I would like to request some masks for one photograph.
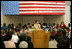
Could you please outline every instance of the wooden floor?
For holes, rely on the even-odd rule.
[[[47,31],[47,33],[43,30],[36,30],[31,33],[27,33],[29,34],[27,35],[31,37],[31,41],[33,42],[34,48],[49,48],[49,33]]]

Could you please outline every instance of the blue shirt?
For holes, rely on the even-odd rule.
[[[7,26],[2,26],[2,28],[5,32],[7,30]]]

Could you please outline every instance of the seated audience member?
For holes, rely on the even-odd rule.
[[[69,39],[65,36],[61,38],[60,38],[58,43],[57,46],[59,48],[69,48],[70,46]]]
[[[17,34],[18,33],[14,33],[12,36],[12,41],[16,43],[18,43],[19,38]]]
[[[41,25],[40,25],[38,20],[36,20],[34,25],[34,29],[38,30],[41,29]]]
[[[19,45],[19,48],[28,48],[28,43],[25,41],[21,41]]]
[[[56,26],[55,22],[54,24],[53,22],[53,28],[57,27]]]
[[[71,31],[71,23],[69,23],[68,26]]]
[[[58,37],[63,36],[62,32],[59,30],[58,30],[56,34],[56,39],[58,39]]]
[[[12,36],[8,34],[7,36],[6,34],[6,41],[4,41],[5,47],[6,48],[16,48],[16,47],[15,43],[11,41]]]
[[[2,27],[2,28],[5,32],[7,29],[6,23],[4,23]]]
[[[29,22],[27,25],[27,29],[30,29],[31,27]]]
[[[24,33],[20,35],[19,38],[19,40],[20,38],[19,43],[22,41],[26,41],[28,44],[28,48],[33,48],[33,43],[31,41],[31,37],[27,36],[27,34],[24,34]]]
[[[12,36],[12,39],[11,39],[16,45],[17,48],[18,46],[19,38],[17,34],[18,33],[14,33]]]
[[[20,43],[22,41],[26,41],[28,44],[28,48],[33,48],[33,43],[31,41],[31,37],[30,37],[25,34],[23,34],[19,36],[20,38]]]
[[[1,37],[1,48],[5,48],[5,47],[4,43]]]
[[[14,30],[14,24],[11,24],[11,29]]]
[[[56,37],[56,32],[54,30],[51,32],[51,36],[50,34],[51,39],[55,39]]]
[[[49,42],[49,48],[57,48],[57,41],[55,39],[51,39]]]
[[[48,25],[48,29],[49,28],[52,26],[50,22]]]
[[[23,29],[22,28],[22,26],[20,22],[18,26],[19,30]]]
[[[56,26],[57,29],[60,27],[58,23]]]
[[[34,24],[32,24],[32,30],[34,28]]]
[[[30,41],[27,41],[28,45],[28,48],[34,48],[33,45],[34,44]]]
[[[70,39],[66,36],[66,32],[64,30],[60,31],[62,32],[63,36],[60,36],[58,39],[58,48],[69,48],[70,44],[69,41]]]
[[[46,28],[46,23],[43,23],[43,28]]]
[[[9,23],[8,28],[11,28],[11,24],[10,25]]]
[[[20,31],[18,27],[19,26],[16,26],[15,31],[18,32]]]
[[[27,36],[27,34],[23,33],[19,36],[20,41],[31,41],[31,37]]]
[[[41,26],[41,30],[43,27],[41,23],[39,23]]]
[[[27,29],[27,25],[25,24],[23,27],[23,29]]]
[[[60,27],[63,29],[67,28],[65,24],[63,23],[65,22],[61,22]]]
[[[5,39],[6,33],[5,32],[7,31],[3,31],[2,30],[1,35],[3,42]]]

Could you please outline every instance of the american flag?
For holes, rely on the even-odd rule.
[[[3,15],[65,15],[65,1],[2,1],[2,9],[3,13],[2,11]]]
[[[19,1],[19,11],[20,15],[64,15],[65,13],[65,1]]]

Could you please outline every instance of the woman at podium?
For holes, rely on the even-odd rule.
[[[34,25],[34,29],[37,30],[41,29],[41,25],[40,25],[38,20],[36,20]]]

